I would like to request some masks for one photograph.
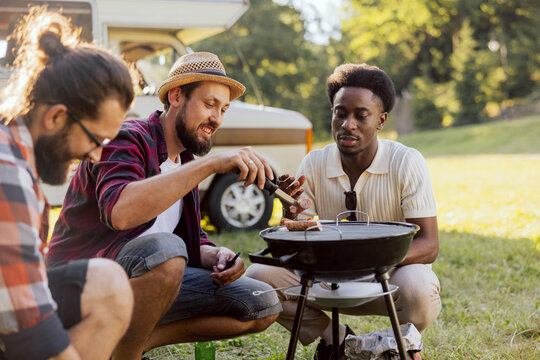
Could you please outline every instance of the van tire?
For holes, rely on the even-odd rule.
[[[244,186],[243,181],[237,181],[237,175],[229,174],[225,174],[214,180],[209,196],[207,210],[211,223],[219,230],[226,230],[230,231],[241,230],[249,230],[262,229],[267,227],[273,211],[273,203],[274,197],[269,195],[266,191],[260,190],[256,185]]]

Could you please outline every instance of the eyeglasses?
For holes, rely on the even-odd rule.
[[[69,114],[73,119],[81,128],[90,139],[90,140],[96,144],[96,146],[90,149],[86,154],[86,156],[87,156],[94,151],[99,148],[110,143],[111,139],[107,138],[106,137],[103,141],[99,141],[81,121],[73,112],[69,111],[68,112]]]
[[[353,189],[352,191],[348,191],[344,192],[345,196],[345,205],[348,211],[349,210],[355,211],[357,206],[357,200],[356,193]],[[350,214],[347,218],[347,220],[351,221],[355,221],[357,220],[356,215],[355,213],[350,213]]]

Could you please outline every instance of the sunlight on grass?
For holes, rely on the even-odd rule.
[[[540,191],[537,186],[540,175],[540,155],[471,155],[462,156],[427,158],[438,208],[438,220],[440,230],[455,231],[507,238],[527,238],[532,240],[540,252]],[[268,226],[277,226],[281,218],[282,207],[279,201],[275,199],[273,215]],[[49,235],[51,234],[61,208],[51,210]],[[216,230],[205,218],[202,226],[209,231]]]
[[[534,241],[538,250],[540,250],[540,192],[538,188],[538,179],[540,179],[540,155],[479,155],[433,158],[427,158],[438,207],[438,220],[440,230],[467,232],[475,234],[508,238],[528,238]]]
[[[426,156],[468,155],[475,154],[540,154],[540,143],[538,139],[540,135],[540,114],[510,121],[499,121],[480,124],[449,128],[442,130],[434,130],[419,132],[399,138],[399,141],[408,146],[416,148]]]

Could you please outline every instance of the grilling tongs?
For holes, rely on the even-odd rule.
[[[279,188],[279,186],[267,178],[264,185],[264,189],[269,192],[270,195],[275,194],[275,196],[279,198],[280,200],[289,205],[298,206],[298,204],[296,200],[291,196]]]

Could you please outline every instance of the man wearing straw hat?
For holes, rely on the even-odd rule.
[[[206,52],[183,55],[173,66],[168,77],[159,88],[159,97],[165,106],[165,111],[156,111],[146,119],[125,121],[116,139],[103,149],[102,160],[96,163],[82,162],[71,183],[52,238],[47,262],[52,267],[73,259],[103,257],[114,259],[123,266],[130,278],[135,300],[132,322],[114,356],[119,359],[140,359],[143,352],[165,344],[227,338],[264,330],[276,319],[282,307],[273,292],[253,297],[253,291],[272,289],[267,284],[241,276],[244,272],[244,263],[240,257],[226,270],[226,262],[232,263],[235,254],[227,248],[214,246],[200,226],[200,212],[197,185],[211,174],[234,172],[249,185],[254,183],[262,190],[266,177],[274,178],[266,159],[249,147],[205,156],[210,149],[212,136],[222,123],[224,114],[231,101],[242,95],[245,89],[242,84],[226,76],[224,68],[217,56]]]

